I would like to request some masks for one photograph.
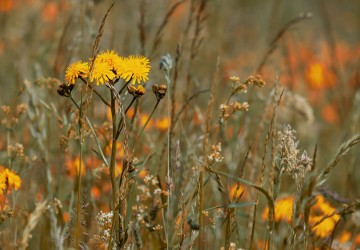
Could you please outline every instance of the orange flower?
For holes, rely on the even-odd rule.
[[[58,13],[58,7],[56,3],[54,2],[50,2],[45,4],[42,10],[42,19],[47,22],[53,22],[57,19]]]
[[[14,5],[14,1],[12,0],[0,0],[0,12],[9,12],[12,8],[13,10]]]
[[[277,222],[283,220],[290,224],[291,220],[293,206],[294,198],[293,196],[285,196],[287,197],[280,198],[276,201],[275,206],[275,221]],[[265,221],[268,218],[269,208],[267,207],[264,211],[262,215],[262,217]]]
[[[322,109],[321,114],[324,120],[329,123],[334,124],[338,123],[340,119],[339,115],[336,109],[333,105],[329,104],[330,105],[327,105]]]
[[[21,178],[14,172],[6,168],[1,167],[3,168],[2,169],[0,173],[0,195],[2,195],[4,190],[11,191],[13,188],[13,190],[17,190],[20,188],[21,184]]]
[[[147,175],[147,171],[145,170],[141,170],[138,175],[139,178],[142,179]]]
[[[68,212],[64,212],[62,215],[64,222],[67,222],[69,219],[69,213]]]
[[[91,193],[94,198],[97,199],[100,197],[101,192],[99,188],[95,186],[91,188]]]
[[[80,157],[78,156],[73,159],[68,158],[65,164],[68,171],[68,175],[72,177],[78,176],[79,169],[80,165]],[[84,163],[82,160],[81,172],[81,176],[84,176],[86,168]]]
[[[360,246],[360,234],[356,235],[354,238],[354,242],[355,246]]]
[[[316,198],[316,204],[311,208],[310,213],[309,222],[311,226],[323,219],[325,216],[333,214],[336,210],[327,202],[323,196],[319,195]],[[283,220],[289,223],[291,222],[292,211],[293,207],[294,197],[292,196],[289,196],[278,199],[275,204],[275,221]],[[334,214],[334,215],[330,217],[325,219],[319,224],[311,228],[314,234],[319,237],[324,238],[330,235],[340,217],[338,214]],[[264,211],[262,216],[265,221],[268,216],[269,209],[267,207]]]
[[[140,117],[140,122],[142,128],[145,124],[149,117],[149,115],[147,114],[141,114]],[[145,129],[146,130],[147,130],[153,126],[153,122],[154,121],[150,120],[147,125]]]
[[[341,243],[345,243],[349,241],[351,237],[351,233],[349,231],[346,231],[342,232],[338,238],[338,241]]]
[[[311,209],[311,211],[309,219],[309,224],[313,224],[318,222],[326,216],[332,214],[337,210],[331,206],[325,199],[323,196],[319,195],[316,198],[317,200],[315,204]],[[324,220],[318,225],[314,227],[312,227],[312,231],[318,236],[322,238],[329,236],[332,232],[336,224],[340,218],[340,215],[336,214],[334,214],[334,215]]]
[[[157,128],[162,131],[166,131],[167,130],[169,125],[169,121],[168,117],[163,117],[165,118],[162,118],[156,121],[155,125],[156,127]]]
[[[334,82],[334,75],[329,69],[325,67],[325,65],[318,62],[314,62],[309,65],[306,70],[305,75],[310,87],[313,89],[317,90],[321,90],[325,88],[333,86]]]
[[[229,194],[231,198],[232,200],[233,198],[233,200],[241,195],[241,196],[243,195],[245,190],[243,186],[237,183],[236,183],[230,187],[229,188]]]

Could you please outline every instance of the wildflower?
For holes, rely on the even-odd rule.
[[[146,92],[145,88],[141,85],[140,85],[136,87],[135,87],[131,85],[130,84],[127,88],[129,93],[135,97],[139,97],[143,96]]]
[[[0,12],[8,12],[12,10],[14,6],[14,0],[3,0],[1,1],[0,2]]]
[[[148,74],[150,70],[149,59],[143,56],[129,56],[128,58],[124,58],[122,63],[123,63],[121,70],[121,78],[125,79],[127,82],[130,81],[134,84],[136,83],[145,82],[148,80]]]
[[[67,159],[65,164],[68,171],[69,176],[77,176],[79,171],[80,163],[80,157],[78,156],[74,159]],[[81,176],[84,176],[85,172],[85,167],[86,169],[84,162],[82,162],[81,171]]]
[[[233,83],[238,83],[240,80],[240,78],[236,76],[231,76],[230,79]]]
[[[220,152],[222,151],[221,147],[221,143],[219,142],[218,144],[214,145],[211,146],[211,153],[207,156],[209,163],[220,162],[224,159]]]
[[[284,127],[283,131],[279,131],[278,135],[279,141],[277,148],[278,157],[280,162],[280,167],[281,171],[285,171],[291,174],[294,179],[296,180],[304,178],[306,174],[311,168],[312,161],[307,155],[305,150],[299,158],[298,155],[299,151],[297,148],[298,143],[295,136],[296,131],[292,129],[290,125]]]
[[[238,183],[235,184],[229,188],[229,193],[231,198],[233,199],[237,199],[237,198],[242,196],[243,195],[245,190],[244,189],[243,185],[241,185]]]
[[[344,243],[349,241],[351,237],[351,233],[348,231],[343,231],[338,238],[338,240],[340,243]]]
[[[95,58],[94,67],[90,77],[90,81],[93,82],[95,79],[97,85],[101,84],[105,84],[105,83],[110,81],[114,79],[116,75],[115,74],[112,70],[112,68],[107,62],[96,59]]]
[[[311,211],[309,219],[309,223],[313,225],[317,223],[324,218],[324,216],[332,215],[331,217],[327,218],[324,220],[319,224],[313,227],[312,228],[312,232],[313,230],[314,234],[322,238],[329,237],[337,223],[340,218],[340,215],[336,214],[333,213],[337,211],[325,200],[325,199],[322,195],[318,195],[316,198],[317,200],[315,204],[311,209]]]
[[[157,120],[155,125],[156,127],[157,128],[162,131],[166,131],[168,129],[169,125],[169,121],[168,117],[164,117],[164,118]]]
[[[122,70],[124,66],[124,58],[120,57],[115,51],[111,50],[110,51],[106,51],[101,53],[96,57],[96,61],[101,62],[105,62],[110,66],[112,70],[115,74],[118,79],[121,76]]]
[[[66,71],[65,78],[68,84],[68,85],[73,84],[75,84],[76,79],[80,78],[85,78],[88,76],[89,70],[89,66],[87,62],[78,61],[76,62],[71,64],[67,67]]]
[[[309,87],[315,90],[320,90],[334,85],[334,74],[323,64],[318,62],[314,62],[309,65],[306,70],[305,75],[308,82]]]
[[[291,220],[293,208],[294,198],[293,196],[288,196],[286,197],[280,198],[276,201],[275,206],[275,221],[277,222],[281,221],[285,221],[290,224]],[[266,220],[268,216],[269,210],[268,206],[264,211],[262,215],[263,219]]]
[[[6,189],[10,191],[13,189],[13,190],[17,190],[20,188],[21,184],[21,179],[17,174],[10,170],[6,168],[4,168],[0,173],[0,195],[2,195],[4,190]]]
[[[62,84],[58,86],[57,91],[60,96],[62,96],[69,97],[75,85],[73,84],[68,85],[66,84]]]
[[[159,85],[155,84],[154,84],[152,88],[152,89],[158,100],[160,100],[165,97],[167,89],[167,86],[164,84]]]
[[[319,195],[316,198],[316,202],[310,210],[309,222],[311,226],[312,224],[311,231],[317,236],[323,238],[329,236],[332,232],[336,224],[340,218],[340,215],[336,214],[336,210],[327,202],[323,196]],[[280,198],[276,201],[275,206],[275,222],[284,221],[290,224],[293,210],[294,196],[288,196],[286,197]],[[267,206],[262,215],[264,221],[268,216],[269,210]],[[333,215],[325,219],[323,217]],[[322,223],[317,224],[320,220]]]
[[[244,84],[249,85],[254,85],[258,87],[263,87],[265,85],[265,81],[262,79],[260,75],[256,75],[255,77],[251,75],[252,76],[249,76],[247,80],[244,83]]]

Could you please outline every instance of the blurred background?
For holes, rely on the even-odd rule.
[[[244,81],[250,75],[260,73],[267,84],[262,90],[250,90],[242,99],[250,103],[250,111],[233,120],[227,125],[223,141],[224,168],[231,173],[238,173],[239,154],[243,158],[250,144],[264,140],[267,130],[258,131],[259,127],[269,126],[272,112],[268,107],[276,84],[280,93],[284,88],[284,95],[278,113],[278,125],[290,124],[296,130],[301,152],[304,148],[311,156],[316,144],[318,148],[317,168],[323,169],[344,141],[360,131],[360,1],[314,0],[294,1],[266,0],[186,0],[182,1],[168,0],[137,0],[133,1],[117,1],[106,22],[99,50],[114,50],[121,56],[141,54],[150,59],[151,69],[148,82],[145,86],[149,94],[144,96],[139,113],[148,117],[154,103],[150,88],[154,84],[165,83],[164,74],[159,68],[160,57],[168,53],[175,59],[179,47],[180,55],[176,94],[178,110],[192,93],[210,88],[218,66],[218,80],[215,87],[214,116],[212,121],[216,124],[220,104],[224,103],[231,90],[230,76],[237,76]],[[7,165],[7,146],[19,141],[24,147],[25,155],[38,158],[33,162],[20,162],[15,168],[23,179],[21,189],[30,193],[19,194],[25,205],[22,209],[33,210],[33,204],[29,198],[49,196],[49,174],[56,178],[51,184],[61,201],[68,199],[73,187],[64,185],[71,182],[65,178],[56,179],[57,175],[71,175],[71,169],[78,154],[75,141],[70,132],[77,122],[71,116],[71,103],[57,95],[56,88],[64,81],[65,69],[72,62],[91,58],[94,41],[104,15],[112,2],[103,0],[49,0],[0,0],[0,104],[14,107],[25,102],[31,110],[15,124],[10,133],[10,144],[6,129],[2,128],[0,136],[0,164]],[[190,169],[195,164],[193,158],[201,152],[201,136],[203,132],[209,93],[204,93],[192,100],[175,130],[175,137],[181,141],[182,161],[183,168]],[[357,169],[360,163],[360,147],[356,145],[331,173],[322,192],[336,201],[336,197],[352,200],[360,197],[360,173]],[[160,148],[165,140],[168,125],[165,101],[159,108],[147,130],[152,132],[142,138],[144,147],[136,153],[140,159]],[[110,187],[105,188],[92,172],[85,183],[99,209],[106,209],[108,203],[96,194],[109,194]],[[99,105],[95,98],[89,111],[98,132],[109,118],[109,109]],[[86,152],[89,168],[97,171],[100,165],[93,157],[90,147]],[[282,192],[295,189],[291,178],[285,179]],[[211,143],[216,144],[219,136],[210,136]],[[203,11],[199,12],[202,2],[206,2]],[[245,180],[251,171],[247,169],[244,175]],[[64,210],[71,210],[68,204],[64,204]],[[252,164],[260,163],[254,158]],[[351,228],[356,233],[360,228]],[[139,118],[141,125],[145,118]]]

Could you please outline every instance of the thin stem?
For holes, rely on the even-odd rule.
[[[129,84],[132,80],[132,76],[124,85],[119,91],[119,95],[121,95],[123,91]]]
[[[123,127],[123,119],[120,119],[119,124],[118,122],[117,130],[115,138],[117,140]],[[132,100],[128,106],[125,111],[125,115],[127,113],[130,108],[137,98],[137,97],[134,96]]]
[[[138,137],[138,139],[140,138],[147,125],[152,117],[155,111],[159,104],[161,99],[158,99],[151,113],[143,127]]]
[[[111,113],[113,129],[112,147],[111,152],[110,173],[112,189],[113,207],[113,217],[111,231],[109,242],[109,248],[111,247],[111,243],[115,226],[116,210],[116,196],[117,192],[115,176],[115,172],[116,154],[116,150],[117,140],[115,139],[116,135],[116,120],[115,99],[115,92],[114,94],[110,88],[111,100],[111,104],[110,109],[111,107]]]
[[[106,99],[102,97],[100,93],[96,91],[94,87],[92,85],[88,84],[87,86],[99,97],[106,106],[110,107],[110,104],[105,100]],[[79,77],[85,84],[86,85],[87,83],[83,78]]]
[[[79,246],[80,228],[80,202],[81,182],[82,161],[83,156],[82,147],[83,142],[82,141],[82,115],[82,92],[81,94],[81,106],[79,107],[76,103],[72,97],[71,98],[71,99],[79,109],[78,129],[79,138],[79,142],[80,158],[78,170],[78,182],[77,199],[76,214],[77,212],[76,225],[76,233],[75,246],[77,247]]]

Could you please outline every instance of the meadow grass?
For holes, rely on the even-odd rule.
[[[346,2],[324,1],[289,3],[285,2],[184,0],[170,1],[26,1],[21,5],[10,0],[1,0],[0,5],[0,63],[1,88],[0,181],[0,249],[356,249],[360,247],[360,204],[357,166],[360,162],[360,121],[359,36],[356,32],[360,5],[355,1]]]

